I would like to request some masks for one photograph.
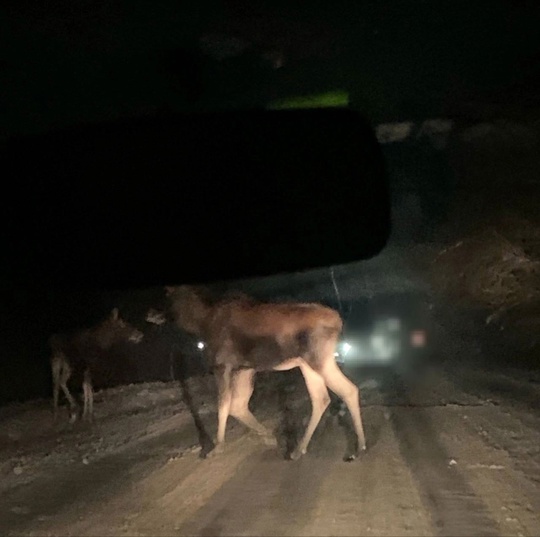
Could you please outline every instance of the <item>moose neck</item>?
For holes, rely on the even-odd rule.
[[[190,289],[182,288],[176,295],[172,297],[172,304],[171,308],[177,325],[187,332],[204,338],[207,331],[207,326],[212,314],[213,308],[200,294]]]

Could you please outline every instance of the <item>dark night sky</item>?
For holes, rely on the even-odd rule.
[[[220,3],[206,0],[191,3],[166,1],[151,4],[134,0],[107,0],[103,2],[55,0],[45,3],[29,0],[12,0],[0,6],[0,30],[2,37],[0,76],[2,119],[0,137],[61,125],[128,115],[151,114],[161,109],[201,109],[262,105],[272,98],[300,93],[343,89],[350,93],[352,105],[376,120],[439,114],[456,105],[456,100],[484,92],[508,95],[510,85],[537,78],[540,46],[537,3],[493,0],[435,2],[416,0],[333,2],[323,8],[311,3],[298,10],[294,3],[229,1]],[[244,53],[218,62],[202,53],[198,39],[207,35],[241,39],[245,46]],[[278,53],[283,59],[283,67],[275,70],[265,56]]]

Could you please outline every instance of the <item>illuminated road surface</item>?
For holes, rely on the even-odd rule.
[[[232,420],[228,432],[229,443],[224,454],[204,461],[190,448],[198,439],[188,411],[171,411],[164,403],[148,402],[160,390],[170,398],[177,388],[165,385],[124,389],[123,401],[135,409],[122,415],[104,414],[105,396],[102,403],[101,420],[91,428],[47,432],[43,424],[42,436],[26,441],[23,432],[15,443],[13,431],[37,412],[49,413],[47,406],[12,414],[6,422],[10,432],[1,449],[3,484],[0,493],[0,532],[5,535],[303,535],[454,535],[540,535],[540,419],[536,408],[528,409],[522,394],[533,397],[538,385],[501,376],[514,390],[489,391],[484,375],[472,371],[463,378],[439,371],[410,379],[394,373],[351,373],[363,387],[364,419],[369,446],[364,458],[352,463],[341,462],[346,448],[347,422],[339,419],[336,405],[328,412],[314,438],[308,455],[296,462],[287,461],[276,450],[265,447]],[[280,387],[280,396],[268,396],[261,380],[254,398],[254,412],[278,429],[283,450],[309,407],[302,384],[293,382]],[[206,398],[204,421],[210,430],[216,425],[210,398]],[[107,445],[108,439],[114,437],[117,445]],[[146,403],[135,406],[136,396]]]

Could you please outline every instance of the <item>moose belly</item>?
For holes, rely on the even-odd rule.
[[[257,371],[269,371],[274,370],[281,364],[292,358],[303,356],[306,350],[297,338],[293,338],[289,341],[279,341],[277,337],[271,336],[255,336],[237,333],[233,337],[233,346],[238,362],[238,367],[255,369]]]

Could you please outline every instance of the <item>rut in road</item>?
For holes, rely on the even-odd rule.
[[[382,389],[388,398],[397,396],[404,402],[404,407],[391,409],[390,420],[399,443],[402,456],[411,469],[415,477],[423,499],[432,516],[433,524],[440,536],[468,537],[472,535],[483,536],[498,536],[499,532],[496,524],[489,516],[487,507],[481,499],[476,496],[472,488],[457,468],[449,466],[450,457],[438,439],[430,418],[423,408],[414,408],[410,403],[407,386],[400,375],[396,374],[383,382]]]

